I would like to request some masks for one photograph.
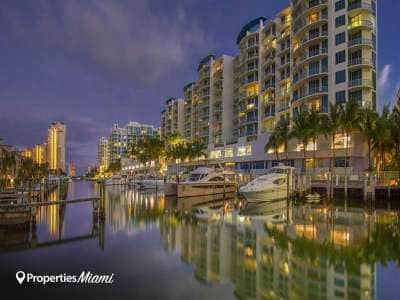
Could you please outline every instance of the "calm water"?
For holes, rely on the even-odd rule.
[[[162,193],[144,192],[114,187],[106,190],[106,218],[103,225],[93,225],[92,207],[90,203],[73,204],[65,207],[51,206],[41,209],[37,215],[37,228],[32,236],[28,230],[10,231],[0,230],[0,286],[2,291],[13,289],[15,299],[25,294],[31,299],[38,297],[65,299],[87,298],[91,296],[97,299],[337,299],[400,299],[400,270],[397,265],[400,257],[400,229],[397,211],[381,210],[372,214],[363,209],[348,208],[347,212],[340,208],[332,213],[324,207],[295,206],[287,208],[286,203],[278,203],[237,209],[241,204],[236,200],[212,203],[212,210],[207,210],[209,218],[196,219],[185,213],[195,207],[205,207],[204,203],[210,199],[198,199],[179,201],[165,198]],[[83,271],[104,274],[114,273],[115,284],[92,286],[59,284],[48,285],[32,284],[19,286],[14,278],[17,270],[39,274],[79,274]],[[69,198],[89,197],[98,194],[97,186],[88,182],[75,182],[69,186]],[[272,219],[273,215],[290,216],[289,224]]]

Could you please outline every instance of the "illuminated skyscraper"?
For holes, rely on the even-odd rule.
[[[46,161],[46,144],[38,144],[34,146],[33,151],[33,159],[34,163],[39,164],[44,164]]]
[[[58,170],[60,169],[65,172],[65,160],[66,138],[66,127],[64,123],[58,122],[53,122],[48,130],[47,147],[47,161],[49,165],[49,170]]]

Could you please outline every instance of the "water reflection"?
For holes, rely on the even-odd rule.
[[[359,209],[351,209],[344,211],[338,208],[330,209],[323,207],[313,208],[309,206],[289,207],[289,218],[284,222],[274,222],[273,215],[287,213],[286,201],[277,203],[267,204],[245,209],[240,212],[234,210],[225,212],[220,222],[199,222],[192,218],[176,214],[163,215],[160,224],[160,234],[166,251],[177,251],[183,261],[195,267],[194,276],[201,281],[211,283],[221,283],[230,282],[234,284],[236,296],[241,299],[330,299],[336,298],[353,299],[375,299],[376,262],[398,261],[399,247],[398,212],[377,211],[372,216]]]
[[[231,286],[235,297],[244,299],[377,299],[377,287],[382,281],[377,272],[377,265],[392,262],[400,264],[400,246],[399,213],[393,210],[377,210],[372,212],[368,209],[302,205],[287,205],[286,201],[264,204],[246,205],[232,195],[217,199],[199,197],[192,199],[165,198],[162,192],[140,191],[119,187],[109,187],[104,192],[106,213],[104,222],[97,221],[91,216],[92,209],[91,204],[42,207],[36,214],[38,229],[27,228],[15,232],[0,229],[0,251],[10,252],[35,248],[50,247],[54,253],[59,253],[57,245],[90,239],[98,241],[87,255],[83,254],[84,261],[96,258],[96,266],[101,261],[110,262],[113,273],[130,274],[137,265],[121,264],[118,259],[108,253],[120,253],[130,259],[129,253],[140,244],[145,250],[143,255],[149,256],[158,251],[171,254],[168,258],[181,258],[174,268],[187,273],[187,276],[207,285],[200,285],[207,289],[212,287]],[[101,194],[98,185],[71,186],[69,197],[91,196]],[[157,273],[158,267],[161,271],[163,260],[159,260],[152,278],[162,281]],[[155,238],[158,243],[148,244],[143,240]],[[173,273],[167,273],[171,281],[175,280]],[[87,243],[81,245],[81,249],[92,246]],[[134,258],[146,261],[147,256]],[[137,233],[141,233],[141,239],[135,239]],[[139,272],[146,273],[147,266]],[[112,252],[116,248],[121,248],[116,252]],[[50,201],[57,199],[51,196]]]

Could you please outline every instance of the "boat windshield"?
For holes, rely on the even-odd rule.
[[[207,174],[200,174],[192,173],[194,174],[190,174],[189,181],[191,182],[198,181],[207,176]]]

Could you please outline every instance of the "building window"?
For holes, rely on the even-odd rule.
[[[310,76],[316,74],[320,73],[319,72],[319,67],[320,65],[318,61],[317,62],[313,62],[309,64],[309,74]]]
[[[346,37],[345,32],[341,32],[343,33],[336,34],[335,39],[335,44],[338,45],[339,45],[346,42]]]
[[[344,158],[336,158],[335,161],[335,168],[340,168],[349,167],[349,163],[348,159]]]
[[[325,94],[322,98],[322,103],[321,108],[322,106],[321,111],[324,113],[328,113],[328,109],[329,111],[328,106],[329,108],[328,100],[328,96],[326,95]]]
[[[349,135],[348,140],[347,139],[345,134],[336,134],[335,137],[335,149],[343,149],[347,148],[347,144],[350,146],[351,138]]]
[[[248,156],[252,155],[252,147],[251,145],[248,145],[244,146],[238,147],[238,150],[237,155],[240,157],[244,156]]]
[[[228,158],[232,158],[234,156],[233,152],[233,148],[226,148],[225,151],[225,157]]]
[[[222,158],[222,151],[220,150],[213,150],[215,151],[211,151],[210,156],[211,159],[218,159]]]
[[[336,17],[335,22],[336,29],[337,28],[345,25],[346,21],[346,19],[345,15],[343,15]]]
[[[345,0],[338,0],[340,1],[336,1],[335,4],[335,11],[337,11],[341,10],[345,8]]]
[[[346,91],[339,91],[337,92],[336,93],[335,98],[336,104],[342,104],[346,102]]]
[[[344,49],[343,51],[337,52],[336,55],[336,64],[338,64],[342,63],[346,61],[346,52]]]
[[[338,84],[342,83],[346,81],[346,71],[344,70],[340,70],[342,71],[337,71],[335,74],[335,80],[336,84]]]

